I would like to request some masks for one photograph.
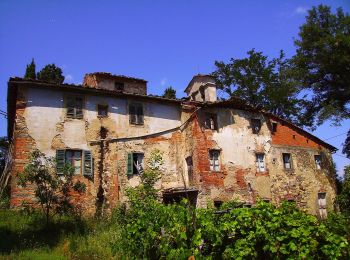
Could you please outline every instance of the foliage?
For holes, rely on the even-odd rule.
[[[79,192],[85,192],[85,185],[81,183],[73,183],[74,167],[68,164],[63,167],[62,174],[61,176],[56,173],[56,163],[54,159],[46,156],[38,150],[34,150],[30,156],[29,162],[25,167],[23,173],[18,175],[19,180],[19,184],[25,187],[29,183],[35,185],[34,189],[37,202],[41,207],[46,219],[46,223],[48,223],[53,211],[60,214],[68,213],[73,211],[73,206],[71,203],[70,192],[73,190]]]
[[[293,61],[299,73],[298,74],[302,81],[306,89],[312,90],[312,99],[307,108],[306,119],[311,125],[315,119],[317,125],[322,124],[325,120],[330,119],[337,122],[350,117],[349,103],[350,101],[350,69],[349,65],[350,61],[350,16],[340,8],[333,14],[329,6],[320,5],[309,10],[305,23],[300,27],[299,38],[294,41],[297,48]]]
[[[5,167],[7,153],[9,145],[9,143],[7,137],[0,137],[0,177]]]
[[[350,166],[346,166],[344,169],[344,176],[341,185],[341,189],[339,192],[339,193],[336,198],[336,203],[339,207],[341,211],[342,212],[346,214],[350,217]]]
[[[166,88],[162,97],[170,99],[176,99],[176,90],[171,87],[173,86],[168,86],[170,87]]]
[[[342,153],[345,154],[350,160],[350,129],[347,134],[347,136],[343,145],[343,148]]]
[[[301,109],[302,101],[298,99],[299,90],[298,87],[298,82],[294,80],[294,71],[291,67],[290,61],[286,59],[283,51],[281,51],[279,57],[271,60],[261,52],[258,52],[253,49],[247,52],[248,58],[236,59],[232,58],[228,64],[221,61],[215,61],[216,71],[213,72],[213,76],[216,77],[217,86],[225,91],[231,97],[238,97],[244,100],[250,105],[260,108],[264,108],[270,112],[292,121],[297,122],[297,117]]]
[[[34,58],[33,58],[30,64],[27,65],[24,77],[26,79],[34,79],[35,81],[36,77],[36,66],[34,60]]]
[[[121,241],[116,242],[115,246],[119,245],[130,255],[137,258],[158,259],[158,258],[185,259],[192,255],[199,258],[230,259],[259,259],[330,258],[334,259],[348,256],[347,230],[339,230],[329,227],[328,223],[319,222],[316,217],[297,209],[294,203],[284,203],[279,208],[269,203],[260,202],[252,208],[239,208],[240,204],[234,201],[223,204],[219,213],[212,209],[195,209],[184,199],[180,204],[164,205],[157,200],[157,190],[144,187],[154,185],[158,178],[150,178],[146,176],[141,178],[141,184],[137,187],[128,189],[129,207],[120,207],[115,214],[117,222],[122,228]],[[153,163],[153,169],[148,171],[154,171],[151,176],[158,176],[161,163]],[[161,155],[158,151],[150,158],[151,162],[162,161]],[[156,154],[158,159],[154,160]]]
[[[62,70],[54,64],[47,64],[42,70],[38,72],[37,77],[38,80],[40,80],[58,84],[62,84],[65,78],[62,74]]]

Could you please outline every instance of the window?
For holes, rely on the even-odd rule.
[[[319,155],[315,155],[314,157],[315,159],[316,169],[319,170],[321,169],[321,156]]]
[[[187,168],[189,183],[190,185],[193,184],[193,161],[192,156],[188,156],[186,159]]]
[[[69,118],[82,119],[83,117],[83,109],[82,111],[83,105],[83,99],[80,97],[68,97],[67,100],[67,117]]]
[[[213,130],[217,130],[218,126],[217,128],[217,115],[212,113],[206,113],[205,116],[205,128]]]
[[[210,159],[210,170],[213,171],[220,171],[220,166],[219,161],[220,151],[216,150],[211,150],[209,151]]]
[[[251,126],[254,134],[258,134],[261,128],[261,123],[260,119],[251,119]]]
[[[291,157],[290,153],[284,153],[282,154],[283,158],[284,168],[286,169],[290,169],[292,168],[291,161]]]
[[[256,154],[256,164],[257,172],[265,172],[265,165],[264,158],[264,154],[260,153],[262,154]]]
[[[324,192],[320,192],[322,193],[318,193],[318,199],[319,213],[321,218],[325,218],[327,217],[326,200],[326,193]]]
[[[221,205],[222,207],[223,201],[214,201],[214,206],[216,209],[220,209]]]
[[[124,83],[116,82],[114,84],[116,92],[117,91],[124,91]]]
[[[275,133],[277,132],[277,124],[278,123],[274,122],[272,124],[272,132]]]
[[[92,156],[90,151],[84,150],[56,150],[56,162],[57,174],[63,174],[65,164],[69,164],[75,168],[75,174],[82,174],[86,176],[93,176],[93,161]]]
[[[143,164],[144,154],[142,153],[130,153],[128,154],[127,171],[127,175],[140,174],[144,173],[143,172]]]
[[[100,105],[99,103],[98,108],[98,116],[103,117],[107,117],[108,113],[108,106],[106,105]]]
[[[129,107],[129,118],[130,124],[139,125],[143,125],[144,121],[143,111],[143,107],[142,104],[130,104]]]

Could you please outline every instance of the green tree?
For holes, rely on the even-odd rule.
[[[37,79],[40,80],[58,84],[64,83],[63,82],[65,78],[62,74],[62,70],[54,64],[47,64],[37,75]]]
[[[74,212],[72,203],[71,205],[70,191],[85,192],[86,186],[82,183],[80,181],[73,183],[74,167],[68,164],[64,165],[61,175],[57,174],[56,167],[56,161],[52,158],[46,156],[38,150],[35,150],[31,153],[29,162],[25,167],[23,173],[18,175],[20,185],[26,187],[29,183],[35,186],[34,190],[36,199],[42,210],[46,218],[46,223],[48,224],[51,216],[55,214],[62,214],[70,212]]]
[[[302,102],[298,98],[299,91],[298,86],[298,82],[294,80],[294,73],[289,60],[285,58],[285,53],[281,51],[279,57],[271,60],[261,52],[258,52],[253,49],[247,52],[248,57],[240,59],[236,59],[232,58],[228,64],[221,61],[215,61],[216,69],[213,74],[216,78],[217,86],[225,92],[231,97],[238,97],[246,101],[248,104],[258,108],[264,108],[268,111],[286,119],[297,122],[297,117],[301,109]]]
[[[340,8],[333,14],[329,6],[320,5],[309,10],[305,23],[300,27],[299,38],[295,40],[296,50],[296,54],[293,58],[293,62],[298,71],[298,75],[302,82],[305,89],[312,92],[305,116],[305,120],[309,121],[309,125],[314,123],[318,125],[322,124],[325,120],[330,119],[336,123],[342,120],[350,117],[350,107],[349,109],[350,96],[350,16]]]
[[[350,216],[350,166],[346,166],[344,169],[344,176],[342,182],[341,181],[340,191],[338,191],[338,194],[336,198],[336,202],[342,212]]]
[[[34,58],[33,58],[30,64],[27,65],[24,77],[26,79],[34,79],[35,81],[36,77],[36,66],[34,60]]]
[[[168,86],[170,87],[166,88],[162,97],[170,99],[176,99],[176,90],[171,87],[173,86]]]

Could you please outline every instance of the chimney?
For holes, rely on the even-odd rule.
[[[217,94],[216,92],[217,88],[215,84],[215,79],[212,75],[207,75],[199,74],[194,76],[190,82],[185,90],[186,94],[194,101],[210,102],[214,102],[217,101]]]

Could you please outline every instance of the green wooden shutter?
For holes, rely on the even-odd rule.
[[[84,159],[83,168],[83,175],[85,176],[92,177],[93,175],[93,159],[90,151],[86,150],[84,151],[83,152],[83,161]]]
[[[58,175],[59,173],[59,175],[63,174],[63,170],[65,163],[65,150],[56,150],[56,170]]]
[[[127,175],[132,175],[133,173],[133,154],[131,153],[130,152],[127,156]]]

